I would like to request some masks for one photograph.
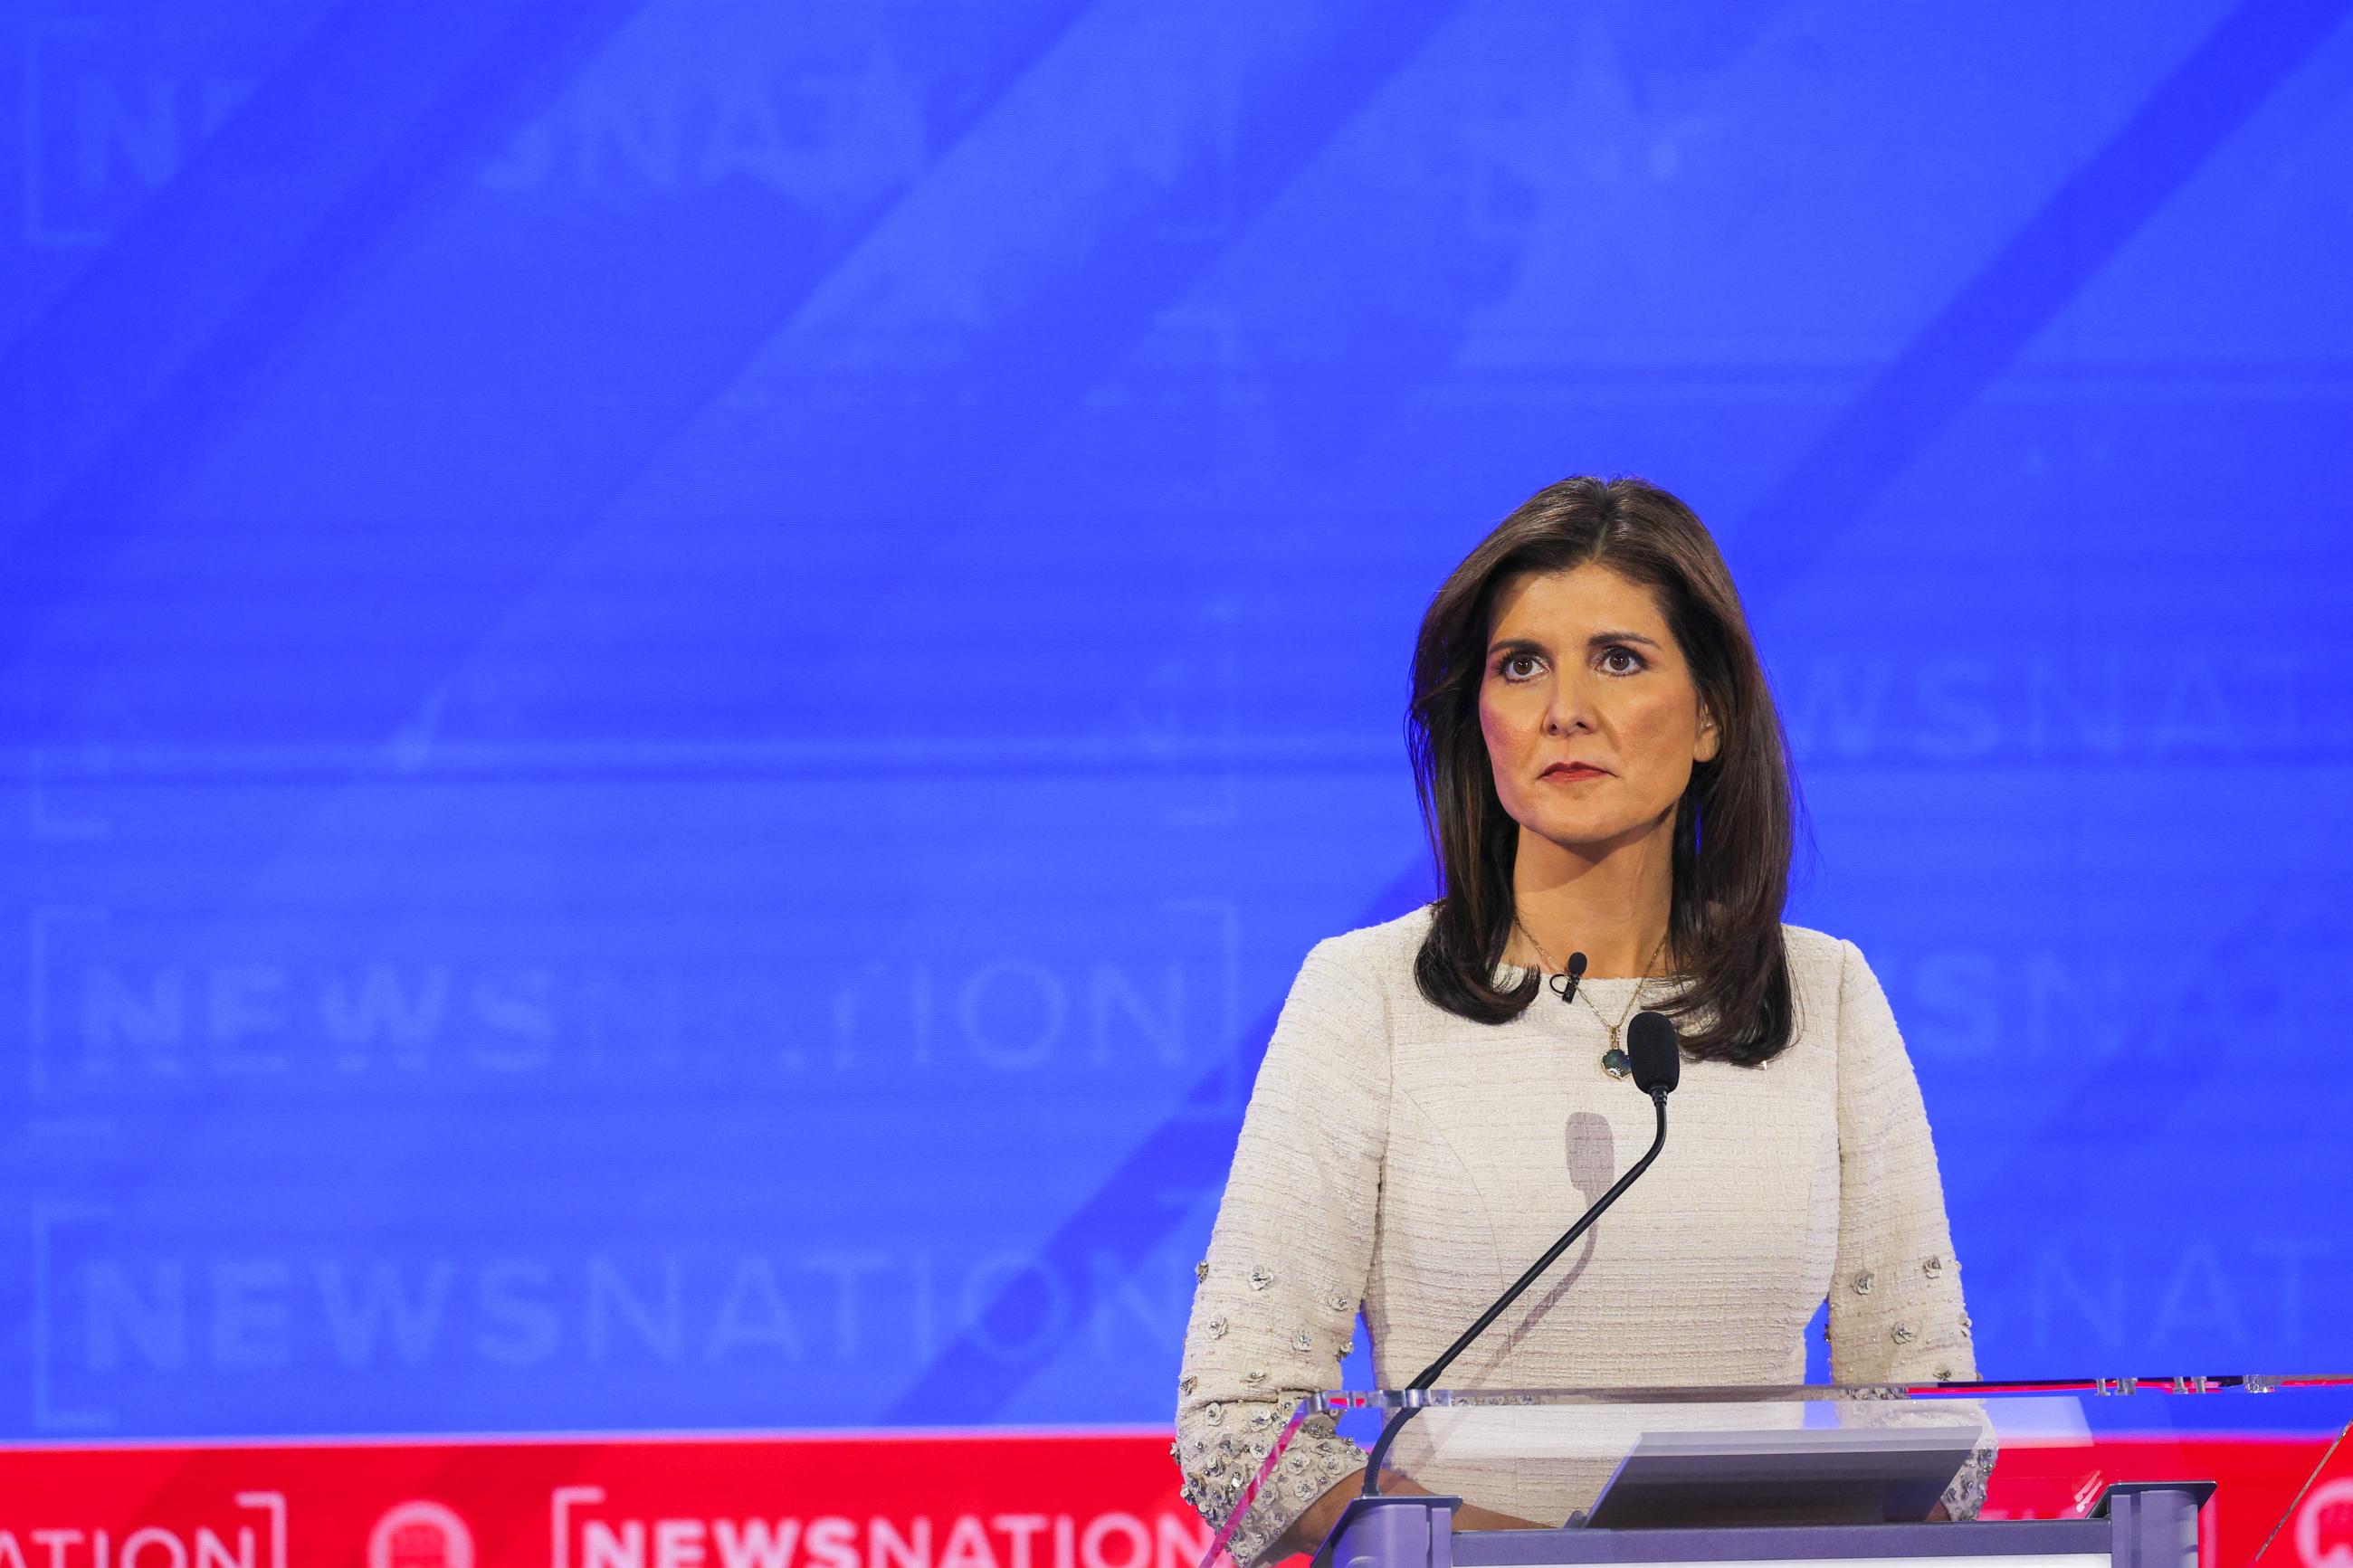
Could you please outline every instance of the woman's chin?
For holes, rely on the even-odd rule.
[[[1671,825],[1672,812],[1662,816],[1618,811],[1567,814],[1556,812],[1543,813],[1535,823],[1522,822],[1531,832],[1565,852],[1588,859],[1611,853],[1639,842]]]

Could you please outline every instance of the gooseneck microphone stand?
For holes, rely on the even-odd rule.
[[[1635,1086],[1650,1095],[1656,1112],[1656,1134],[1647,1152],[1433,1362],[1408,1384],[1408,1393],[1428,1390],[1461,1353],[1545,1273],[1651,1164],[1662,1150],[1667,1132],[1666,1100],[1679,1082],[1680,1057],[1676,1033],[1671,1021],[1659,1012],[1646,1011],[1633,1018],[1628,1036]],[[1363,1496],[1380,1497],[1378,1479],[1384,1458],[1406,1424],[1425,1406],[1408,1403],[1391,1414],[1368,1455],[1362,1489]]]

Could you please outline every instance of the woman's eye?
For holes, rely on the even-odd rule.
[[[1498,668],[1507,680],[1522,680],[1533,678],[1536,671],[1537,662],[1534,656],[1523,653],[1507,657]]]
[[[1608,672],[1614,674],[1630,674],[1641,668],[1641,660],[1632,650],[1622,646],[1614,646],[1604,650],[1601,656],[1601,664]]]

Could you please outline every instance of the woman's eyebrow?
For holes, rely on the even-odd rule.
[[[1536,639],[1525,637],[1516,637],[1508,638],[1499,638],[1489,646],[1487,652],[1490,657],[1503,651],[1545,653],[1548,651],[1546,645]]]
[[[1587,647],[1598,648],[1614,644],[1635,644],[1655,649],[1662,645],[1643,634],[1623,629],[1610,629],[1595,633],[1588,637]],[[1541,640],[1525,636],[1497,639],[1488,647],[1487,655],[1492,658],[1504,652],[1546,654],[1549,652],[1548,646]]]

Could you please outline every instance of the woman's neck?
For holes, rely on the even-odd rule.
[[[1581,847],[1564,847],[1521,828],[1514,868],[1514,896],[1518,925],[1505,949],[1506,962],[1558,971],[1573,951],[1586,953],[1589,977],[1610,978],[1667,973],[1672,955],[1662,950],[1669,931],[1672,888],[1671,819],[1654,831],[1590,852]]]

